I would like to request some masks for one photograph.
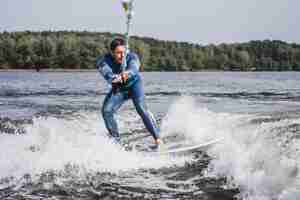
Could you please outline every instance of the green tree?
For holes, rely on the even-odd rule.
[[[42,36],[38,36],[33,42],[33,50],[34,54],[32,57],[33,62],[36,69],[38,70],[42,68],[51,68],[53,64],[54,53],[55,49],[55,45],[51,39],[47,37]]]
[[[3,56],[2,60],[4,61],[1,61],[7,65],[7,66],[11,66],[13,68],[17,68],[18,66],[17,59],[18,61],[18,56],[16,52],[16,41],[12,38],[8,36],[8,37],[3,38],[1,46],[2,52],[2,56]]]
[[[23,37],[19,39],[16,45],[16,49],[17,57],[18,57],[17,62],[19,67],[28,68],[32,67],[33,65],[33,56],[32,58],[33,52],[33,45],[32,40],[28,39],[30,38]]]
[[[145,43],[141,40],[137,40],[136,38],[131,44],[131,49],[139,55],[142,64],[141,67],[142,72],[144,70],[144,66],[147,66],[149,64],[150,54],[149,45]]]
[[[55,66],[59,68],[65,67],[72,68],[80,68],[80,50],[78,47],[78,42],[74,36],[70,36],[72,37],[60,38],[59,37],[56,48],[56,53]]]
[[[240,65],[242,70],[245,71],[249,70],[250,60],[250,56],[248,52],[244,50],[240,51],[239,51],[236,53],[237,59],[236,58],[237,61]]]

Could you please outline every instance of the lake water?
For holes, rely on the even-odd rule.
[[[153,156],[134,150],[135,147],[149,145],[152,141],[135,111],[130,100],[122,107],[117,116],[123,141],[133,147],[133,151],[125,151],[111,142],[108,138],[100,112],[102,102],[108,90],[106,83],[96,71],[86,72],[51,72],[13,71],[0,73],[0,199],[194,199],[223,200],[236,198],[246,200],[293,200],[300,199],[300,148],[300,72],[244,72],[142,73],[148,106],[157,118],[161,128],[161,135],[166,143],[194,144],[208,141],[215,138],[223,138],[223,141],[213,146],[206,151],[174,156]]]

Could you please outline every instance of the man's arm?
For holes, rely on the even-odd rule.
[[[98,70],[107,82],[111,85],[113,81],[113,80],[117,78],[117,75],[113,73],[111,68],[106,62],[104,57],[103,59],[99,59],[96,64],[96,66]]]
[[[131,54],[131,57],[129,61],[128,66],[124,73],[128,74],[128,80],[133,79],[137,76],[138,76],[139,71],[140,67],[140,61],[137,55],[135,54]]]

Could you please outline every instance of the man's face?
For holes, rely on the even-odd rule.
[[[119,47],[118,45],[112,53],[116,63],[121,64],[122,64],[123,58],[125,54],[125,50],[126,50],[125,46],[121,45]]]

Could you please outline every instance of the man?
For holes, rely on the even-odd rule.
[[[115,119],[114,114],[121,106],[127,99],[132,99],[134,105],[137,112],[140,116],[146,128],[151,134],[154,140],[154,144],[158,147],[161,142],[159,138],[159,130],[157,126],[156,122],[151,113],[147,108],[145,102],[145,96],[143,87],[142,82],[142,78],[139,72],[140,64],[139,59],[137,55],[131,52],[125,54],[126,49],[126,45],[124,40],[120,38],[116,38],[111,42],[110,47],[111,52],[105,55],[104,58],[97,59],[97,68],[107,82],[111,85],[111,89],[105,98],[102,108],[102,115],[107,129],[111,137],[112,137],[118,142],[120,141],[120,137],[118,127]],[[123,65],[122,65],[124,57],[126,54],[126,68],[122,69]]]

